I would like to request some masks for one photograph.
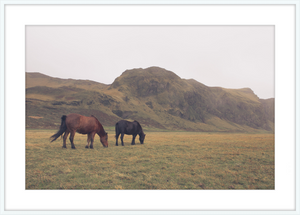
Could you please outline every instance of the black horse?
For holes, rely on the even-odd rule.
[[[118,140],[120,133],[121,135],[121,142],[123,147],[124,145],[123,139],[124,135],[124,134],[131,135],[133,135],[133,139],[132,140],[131,145],[135,145],[135,139],[137,135],[139,135],[139,139],[141,144],[143,144],[146,135],[145,135],[141,126],[137,121],[130,122],[125,120],[120,120],[122,121],[117,122],[115,126],[116,138],[116,146],[118,146]]]

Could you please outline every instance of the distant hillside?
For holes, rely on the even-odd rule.
[[[138,120],[143,126],[174,130],[203,131],[242,132],[274,132],[274,99],[263,100],[258,98],[250,88],[236,89],[226,89],[219,87],[208,87],[192,79],[188,80],[182,79],[173,72],[157,67],[152,67],[145,69],[137,69],[127,70],[110,85],[103,84],[91,81],[52,78],[38,73],[26,73],[26,128],[56,128],[60,123],[61,115],[73,112],[89,115],[94,114],[105,126],[113,126],[119,119]]]
[[[39,73],[27,73],[26,71],[26,88],[28,88],[38,86],[43,86],[55,88],[66,86],[79,88],[89,90],[93,90],[98,91],[103,89],[104,88],[108,87],[108,85],[88,80],[84,80],[66,79],[55,78]]]

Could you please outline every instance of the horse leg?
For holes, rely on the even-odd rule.
[[[124,145],[123,139],[124,137],[124,133],[121,133],[121,141],[123,147]]]
[[[118,146],[118,140],[120,133],[119,133],[115,136],[116,138],[116,146]]]
[[[91,136],[91,140],[90,149],[94,149],[93,148],[94,137],[96,133],[92,133]]]
[[[70,131],[66,130],[64,135],[63,138],[63,144],[62,148],[67,148],[66,145],[66,140],[69,134],[69,132]]]
[[[88,133],[87,144],[85,147],[85,148],[89,148],[89,144],[91,140],[91,135],[92,137],[91,132],[89,135]]]
[[[137,135],[138,134],[133,134],[132,142],[131,145],[135,145],[135,139]]]
[[[75,131],[71,131],[70,138],[69,137],[70,140],[72,149],[76,149],[76,148],[73,141],[74,141]]]

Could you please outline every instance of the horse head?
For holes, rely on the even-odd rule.
[[[101,136],[103,137],[100,136],[100,142],[102,143],[103,147],[108,147],[108,135],[105,131],[105,135]]]
[[[139,135],[139,139],[141,144],[145,143],[144,142],[144,141],[146,134],[142,133],[140,134]]]

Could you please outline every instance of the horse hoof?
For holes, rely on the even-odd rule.
[[[93,147],[90,147],[90,149],[93,149]]]
[[[85,148],[90,148],[87,146],[85,146]]]
[[[72,147],[72,149],[76,149],[76,147]]]
[[[66,150],[67,147],[66,146],[62,146],[63,150],[65,148]]]

